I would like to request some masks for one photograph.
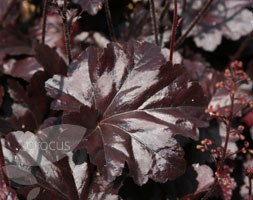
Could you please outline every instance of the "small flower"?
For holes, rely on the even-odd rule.
[[[204,145],[212,145],[213,143],[213,141],[209,139],[205,139],[201,141],[201,144]]]
[[[241,125],[240,124],[237,128],[238,131],[242,132],[245,128],[245,127]]]
[[[245,175],[249,177],[251,180],[253,177],[253,168],[251,167],[246,167],[244,171]]]

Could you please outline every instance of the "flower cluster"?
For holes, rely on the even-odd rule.
[[[225,70],[224,75],[224,80],[216,83],[216,93],[213,97],[206,111],[210,116],[220,122],[225,124],[226,130],[226,135],[224,145],[220,146],[209,139],[205,139],[201,141],[201,144],[197,145],[197,149],[203,152],[210,152],[213,160],[217,168],[215,175],[215,182],[210,190],[211,191],[217,186],[214,185],[219,185],[223,191],[223,195],[228,196],[232,196],[232,190],[235,186],[235,182],[231,175],[231,169],[228,165],[227,167],[226,164],[227,159],[234,155],[238,153],[242,153],[244,154],[248,153],[252,154],[253,150],[248,148],[250,145],[248,141],[246,141],[243,133],[245,128],[242,124],[234,128],[233,125],[233,120],[243,108],[247,106],[252,107],[253,103],[248,101],[248,95],[240,90],[240,86],[244,83],[248,84],[250,80],[245,72],[243,71],[242,62],[235,61],[230,64],[229,68]],[[243,147],[239,150],[235,152],[231,152],[228,148],[228,143],[231,137],[237,137],[241,140],[245,140]],[[207,199],[210,194],[210,191],[205,195],[204,199]],[[247,174],[252,173],[251,169],[247,169]],[[218,102],[216,104],[213,102]]]
[[[215,85],[217,90],[216,93],[217,94],[213,97],[213,101],[211,101],[206,111],[210,116],[218,119],[224,122],[226,122],[226,118],[232,118],[236,116],[242,109],[242,108],[247,106],[251,107],[253,106],[253,102],[249,102],[247,93],[241,91],[240,87],[244,82],[244,84],[248,84],[250,80],[246,73],[243,70],[242,66],[242,62],[236,61],[235,61],[231,63],[230,67],[225,70],[224,75],[224,80],[219,82]],[[213,102],[215,99],[222,100],[226,103],[221,104],[221,103],[213,105]]]

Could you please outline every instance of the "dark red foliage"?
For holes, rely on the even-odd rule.
[[[34,57],[27,57],[27,58],[20,60],[10,59],[7,61],[3,63],[1,71],[5,74],[17,78],[21,78],[29,82],[32,77],[33,77],[35,73],[39,71],[43,71],[43,70],[42,66],[38,63]]]
[[[90,129],[86,136],[84,144],[91,158],[92,163],[97,165],[100,173],[105,176],[108,181],[112,181],[121,174],[126,161],[131,175],[137,183],[141,185],[147,182],[148,178],[161,182],[174,179],[184,173],[185,164],[183,158],[184,154],[182,149],[173,137],[178,134],[189,138],[197,139],[196,128],[206,124],[197,118],[201,113],[206,102],[199,85],[195,83],[190,83],[188,76],[183,67],[179,65],[174,66],[165,62],[163,56],[155,45],[131,41],[123,44],[112,43],[105,49],[88,48],[70,67],[68,77],[55,76],[46,82],[46,88],[49,95],[57,99],[53,105],[54,109],[65,111],[64,120],[80,123]],[[78,115],[83,116],[87,115],[90,124],[87,124],[87,119],[80,117],[81,120],[75,121]]]
[[[228,39],[233,40],[237,40],[241,37],[248,34],[252,31],[253,26],[251,25],[249,26],[247,22],[253,18],[253,14],[246,8],[250,6],[252,2],[249,0],[235,0],[233,1],[227,0],[223,1],[213,1],[210,10],[203,17],[200,21],[194,28],[189,35],[194,36],[194,41],[198,47],[200,47],[208,51],[214,51],[217,47],[222,41],[222,35]],[[193,0],[189,1],[185,1],[186,3],[185,9],[189,12],[182,12],[183,22],[182,27],[185,32],[189,24],[194,18],[198,12],[201,8],[206,2],[201,0]],[[181,7],[184,1],[181,1]]]
[[[185,175],[186,179],[188,179],[184,182],[188,181],[188,187],[186,190],[188,194],[182,197],[182,200],[189,200],[198,199],[203,192],[208,191],[208,188],[214,183],[214,179],[212,169],[210,168],[206,165],[201,165],[200,167],[197,163],[197,165],[195,165],[191,168],[189,168]],[[197,187],[194,187],[194,184],[191,184],[197,181]],[[188,176],[189,177],[195,179],[193,180],[189,180]],[[196,175],[189,175],[190,173],[194,174],[195,171]]]
[[[217,89],[216,87],[216,83],[224,80],[224,75],[221,73],[212,69],[211,69],[206,70],[204,74],[203,73],[200,80],[200,84],[202,87],[206,96],[207,96],[210,101],[212,97],[215,93]]]
[[[252,161],[253,148],[253,110],[252,82],[248,80],[244,70],[252,77],[252,48],[253,12],[250,0],[242,1],[178,0],[178,16],[179,22],[175,36],[174,63],[168,62],[173,14],[172,1],[154,0],[156,22],[158,29],[158,46],[155,42],[151,1],[121,0],[109,0],[109,9],[112,19],[112,27],[108,21],[108,12],[104,5],[105,0],[67,0],[65,8],[63,0],[48,1],[45,26],[45,42],[41,42],[42,37],[43,7],[44,0],[0,0],[0,134],[1,138],[0,153],[0,200],[46,200],[111,200],[125,199],[130,200],[145,199],[149,200],[178,199],[201,199],[207,195],[208,199],[248,199],[252,197],[250,188],[251,166],[246,166],[247,161]],[[42,148],[41,144],[56,142],[70,142],[71,148],[67,150]],[[196,15],[201,17],[189,32],[186,39],[182,37]],[[206,2],[212,2],[205,13],[200,12]],[[115,32],[115,42],[110,42],[110,32]],[[231,62],[235,59],[243,60],[244,66],[239,62]],[[69,133],[66,126],[75,126]],[[55,135],[58,129],[64,134]],[[230,70],[222,71],[230,65]]]
[[[46,79],[48,77],[43,74],[45,73],[36,73],[25,90],[17,81],[13,80],[8,80],[8,92],[13,101],[12,108],[12,116],[8,120],[12,125],[15,129],[19,130],[23,129],[28,130],[33,130],[39,127],[40,124],[43,120],[48,111],[49,105],[49,98],[45,95],[45,91],[43,87],[44,86],[44,82]]]
[[[31,47],[31,42],[22,34],[18,31],[13,28],[5,28],[7,29],[0,30],[0,38],[2,38],[0,41],[0,63],[1,65],[3,63],[3,59],[8,55],[14,56],[17,55],[33,55],[34,53],[32,48]]]
[[[52,48],[55,48],[58,54],[62,56],[66,56],[65,50],[63,27],[62,20],[58,13],[56,9],[49,9],[47,17],[46,26],[46,30],[45,41],[46,45]],[[30,27],[29,29],[29,33],[33,40],[36,39],[40,42],[42,35],[40,18],[34,22],[34,26]],[[36,43],[35,48],[35,49],[44,45],[41,44],[37,45]]]
[[[35,48],[35,57],[38,62],[43,66],[44,70],[50,74],[52,76],[55,74],[66,75],[67,73],[67,66],[64,61],[58,54],[55,50],[46,45],[40,44],[38,44]]]

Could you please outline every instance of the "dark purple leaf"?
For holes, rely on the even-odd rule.
[[[212,5],[207,14],[202,17],[199,23],[192,30],[189,35],[194,37],[194,41],[198,47],[200,47],[208,51],[214,51],[221,42],[223,36],[229,39],[233,40],[237,40],[246,35],[250,33],[253,29],[253,24],[247,23],[253,20],[253,13],[245,7],[252,6],[252,1],[248,0],[243,1],[239,0],[235,0],[231,1],[229,0],[223,1],[213,1]],[[189,24],[194,18],[198,13],[200,9],[206,1],[198,0],[192,0],[190,1],[186,1],[186,11],[182,13],[183,23],[183,33],[188,28]]]
[[[109,182],[105,180],[103,176],[100,175],[95,167],[91,164],[87,162],[87,153],[83,150],[79,150],[69,157],[69,159],[70,165],[75,182],[79,197],[79,199],[108,199],[113,198],[118,199],[120,198],[117,196],[120,186],[121,188],[121,184],[114,184],[113,182]]]
[[[17,130],[24,128],[27,130],[34,130],[38,124],[37,120],[36,115],[33,114],[33,109],[31,105],[33,104],[31,99],[28,97],[27,93],[24,89],[18,82],[13,80],[9,80],[8,83],[8,92],[10,96],[13,100],[14,101],[11,107],[12,109],[12,116],[10,116],[8,120],[13,127]]]
[[[92,181],[92,174],[91,165],[89,165],[86,161],[87,155],[85,152],[81,151],[79,152],[75,152],[74,155],[69,156],[69,161],[72,172],[77,190],[79,198],[80,199],[87,199],[89,194],[90,186],[90,185]]]
[[[47,15],[46,29],[45,40],[45,44],[50,47],[52,48],[56,48],[57,53],[63,57],[65,56],[65,52],[64,33],[62,27],[62,19],[60,15],[56,12],[49,9],[49,11]],[[40,21],[36,21],[36,26],[35,26],[31,28],[29,33],[30,37],[35,38],[39,41],[41,40],[42,34],[41,26]]]
[[[38,44],[35,48],[35,57],[38,62],[44,67],[45,71],[47,71],[51,76],[55,74],[66,75],[67,73],[67,66],[63,59],[61,58],[55,50],[46,45],[42,44]]]
[[[150,178],[161,183],[173,179],[183,174],[185,169],[184,152],[173,136],[177,134],[197,139],[197,127],[207,125],[198,119],[203,110],[206,101],[200,87],[197,83],[189,82],[189,78],[184,68],[180,65],[173,66],[165,61],[157,46],[151,44],[132,41],[124,44],[112,43],[105,49],[88,48],[70,67],[69,77],[56,76],[46,82],[46,88],[50,96],[57,99],[53,105],[54,109],[65,111],[65,119],[69,116],[73,123],[74,116],[88,116],[80,118],[78,122],[84,124],[89,130],[85,138],[85,147],[90,155],[91,161],[98,166],[99,172],[110,182],[120,175],[126,161],[129,167],[130,174],[138,184],[142,185]]]
[[[208,63],[200,56],[202,55],[196,55],[192,60],[188,59],[183,59],[182,65],[183,64],[194,81],[199,81],[203,76],[208,65]]]
[[[97,199],[112,200],[121,200],[121,198],[117,195],[115,195],[109,194],[105,192],[100,192],[102,193],[97,193],[90,196],[89,197],[88,199],[90,200]]]
[[[32,55],[33,53],[33,49],[32,51],[31,45],[29,41],[26,37],[17,31],[12,28],[5,28],[7,29],[0,30],[0,38],[2,38],[0,41],[0,63],[1,65],[2,61],[6,56],[7,55]]]
[[[98,11],[102,9],[103,0],[73,0],[73,2],[78,4],[81,5],[81,6],[83,10],[88,12],[91,15],[95,15],[99,12]]]
[[[49,107],[49,98],[45,94],[44,83],[47,78],[43,72],[37,72],[30,81],[30,83],[25,89],[16,81],[12,80],[8,80],[8,92],[13,100],[12,108],[12,112],[13,116],[11,116],[8,120],[17,131],[21,129],[26,130],[33,130],[39,127],[40,124],[44,118],[48,111]]]
[[[54,163],[55,159],[51,160],[48,154],[53,153],[52,148],[50,152],[50,150],[43,147],[45,153],[41,152],[41,142],[46,142],[45,138],[38,132],[36,135],[30,132],[24,132],[19,131],[15,132],[12,132],[6,136],[5,146],[5,152],[7,152],[5,159],[8,163],[13,163],[12,172],[8,174],[8,178],[14,182],[18,183],[22,185],[29,185],[39,187],[45,190],[50,194],[40,194],[40,196],[45,196],[51,197],[55,196],[59,198],[56,199],[64,199],[68,200],[73,199],[78,199],[77,194],[76,186],[73,177],[71,169],[68,163],[68,159],[66,155],[60,160]],[[6,165],[8,171],[10,171],[10,165]],[[33,169],[32,166],[39,166]],[[51,143],[48,141],[48,145]],[[58,149],[54,150],[57,151]]]
[[[217,89],[216,87],[216,83],[222,81],[226,80],[225,79],[224,75],[220,72],[216,71],[213,69],[209,69],[205,71],[205,72],[200,80],[200,85],[201,85],[203,90],[205,94],[208,98],[210,101],[211,99],[215,93]]]
[[[198,181],[197,188],[192,188],[193,190],[192,194],[188,194],[180,199],[183,200],[189,200],[198,199],[199,195],[201,195],[203,192],[208,191],[209,187],[213,184],[215,179],[213,178],[214,174],[212,170],[209,166],[205,165],[202,165],[200,166],[196,164],[197,165],[193,165],[194,170],[197,174],[197,176],[195,180],[191,180],[188,182],[194,182],[196,179],[197,183]],[[190,176],[186,176],[187,178]]]
[[[117,185],[114,185],[114,182],[109,182],[95,170],[90,170],[93,168],[95,168],[90,165],[87,165],[86,170],[87,168],[86,174],[85,172],[86,176],[84,180],[83,178],[84,183],[83,181],[84,186],[83,189],[80,194],[80,199],[87,199],[87,198],[91,200],[94,199],[102,199],[109,200],[113,199],[118,200],[121,198],[117,195],[119,190],[119,189],[122,185],[121,184]],[[84,176],[81,174],[80,174],[80,175]]]
[[[11,0],[1,0],[0,9],[0,21],[1,25],[2,23],[6,25],[6,24],[11,25],[9,24],[14,25],[20,13],[20,9],[16,2]],[[12,9],[9,9],[10,8]]]
[[[213,111],[218,112],[222,115],[225,116],[230,116],[231,102],[230,92],[227,90],[223,88],[219,88],[215,93],[209,103],[208,107],[211,108],[212,108]],[[235,93],[234,103],[233,112],[233,116],[241,116],[241,113],[242,109],[246,107],[248,105],[243,104],[240,99],[244,98],[246,96],[247,98],[247,94],[244,91],[240,90],[236,90]]]
[[[10,123],[5,120],[1,118],[0,119],[0,136],[4,135],[14,130]]]
[[[32,78],[29,85],[26,88],[28,97],[29,97],[33,105],[33,111],[36,115],[37,118],[40,124],[42,122],[45,116],[49,111],[50,105],[50,99],[47,95],[46,97],[46,91],[44,87],[44,85],[47,79],[48,79],[48,75],[43,72],[39,71],[41,72],[37,72]]]
[[[52,189],[56,189],[59,193],[67,199],[78,199],[78,197],[76,187],[73,176],[72,177],[72,172],[68,164],[68,160],[67,159],[63,159],[56,163],[57,164],[53,164],[46,166],[42,166],[43,176],[44,174],[44,179],[38,179],[41,180],[46,180],[45,181],[41,181],[52,188],[51,191],[53,191]],[[54,192],[54,193],[58,194],[55,192]]]
[[[39,129],[42,130],[40,129],[45,129],[46,128],[54,125],[58,125],[60,121],[60,119],[56,117],[50,117],[46,119],[45,119],[41,125],[40,125]]]
[[[187,169],[184,175],[173,181],[170,181],[165,184],[167,193],[167,198],[170,199],[175,199],[179,198],[183,200],[192,199],[191,197],[200,195],[203,192],[207,191],[208,187],[214,182],[214,178],[213,176],[214,174],[211,168],[206,165],[193,164],[193,165],[187,167]]]
[[[5,62],[1,68],[3,73],[9,75],[13,77],[21,78],[27,81],[31,81],[30,80],[36,72],[41,71],[43,71],[43,69],[41,65],[37,62],[35,58],[31,57],[30,57],[20,60],[11,59]]]

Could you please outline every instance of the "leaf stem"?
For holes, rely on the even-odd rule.
[[[106,19],[108,27],[111,40],[115,42],[116,40],[116,38],[113,26],[111,15],[109,4],[108,0],[106,0],[104,1],[105,7],[105,11]]]
[[[253,36],[253,31],[249,34],[248,35],[242,43],[239,48],[233,56],[231,60],[231,62],[239,58],[239,57],[242,53],[249,43]]]
[[[155,11],[155,7],[154,0],[149,0],[150,8],[151,15],[152,21],[153,30],[154,34],[155,40],[156,45],[159,45],[158,34],[158,29],[157,24]]]
[[[166,11],[168,11],[170,4],[171,3],[170,0],[166,1],[166,3],[163,9],[159,18],[159,22],[161,26],[161,23],[164,17],[165,17]]]
[[[212,3],[215,0],[207,0],[207,1],[203,6],[196,16],[190,24],[186,31],[185,31],[183,35],[180,36],[176,42],[175,47],[176,48],[178,48],[183,42],[186,38],[187,36],[198,22],[201,18],[206,12],[210,7]]]
[[[177,14],[177,0],[174,0],[174,4],[173,19],[172,30],[170,42],[170,53],[169,60],[172,64],[173,60],[173,55],[174,51],[175,39],[176,31],[178,23]]]
[[[43,12],[42,21],[42,32],[41,43],[44,44],[45,44],[46,27],[47,16],[48,8],[48,0],[44,0]]]

